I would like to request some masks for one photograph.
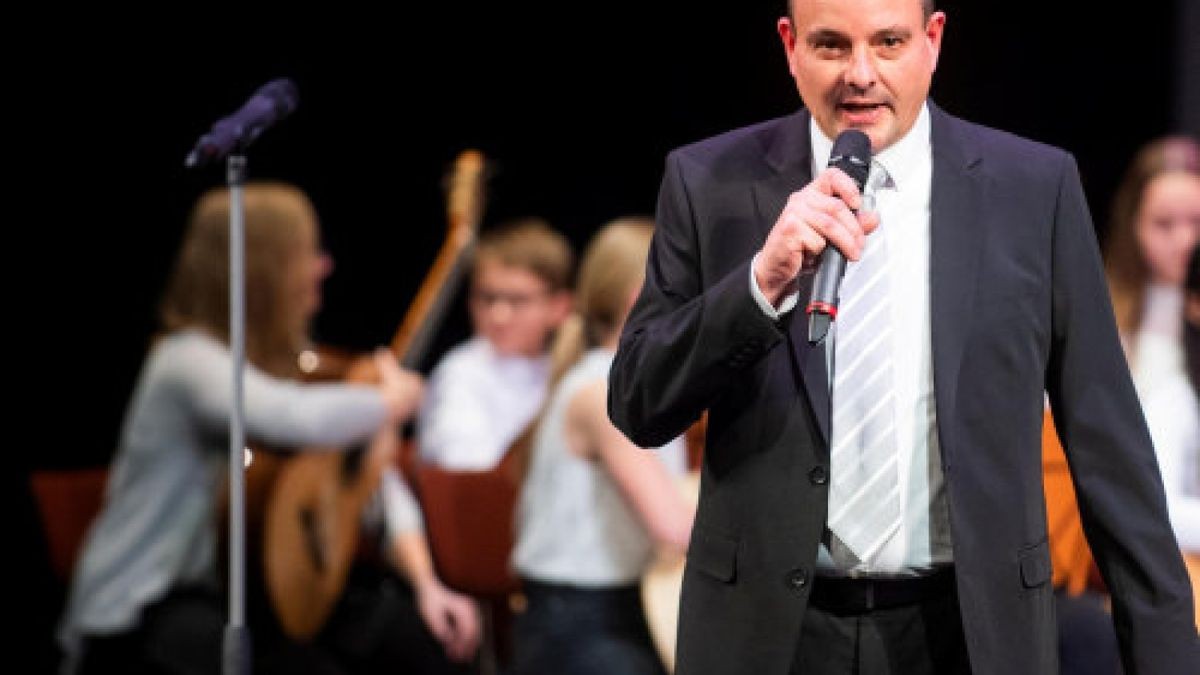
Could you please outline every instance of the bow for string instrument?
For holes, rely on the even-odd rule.
[[[249,565],[257,565],[275,619],[286,635],[300,641],[311,639],[320,630],[344,589],[346,578],[355,558],[359,538],[361,514],[372,494],[378,489],[383,468],[394,459],[390,452],[377,451],[373,449],[347,452],[303,451],[287,455],[257,453],[247,472],[247,511],[261,515],[250,520],[247,534],[253,554],[255,542],[261,542],[258,558],[251,557]],[[466,269],[482,214],[485,159],[479,151],[467,150],[458,155],[448,186],[446,236],[437,257],[419,289],[389,347],[405,367],[415,368],[424,358],[437,328],[450,307]],[[299,364],[309,380],[334,379],[353,382],[369,382],[378,378],[369,356],[352,359],[332,351],[302,353]]]

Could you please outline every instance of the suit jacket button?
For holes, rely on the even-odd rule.
[[[808,579],[807,578],[807,572],[803,569],[796,569],[789,572],[786,577],[786,583],[789,588],[796,591],[801,591],[806,587]]]
[[[811,470],[809,474],[810,482],[815,485],[825,485],[828,481],[828,473],[825,467],[818,465]]]

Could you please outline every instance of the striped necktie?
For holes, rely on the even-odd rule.
[[[901,502],[896,431],[894,418],[893,331],[887,244],[882,228],[868,237],[860,261],[848,263],[843,281],[834,337],[834,378],[832,388],[832,436],[828,526],[833,536],[829,548],[838,567],[851,568],[860,563],[868,563],[901,526]],[[874,161],[864,192],[864,208],[874,209],[875,192],[888,181],[887,171]],[[887,227],[886,220],[881,220],[880,228]]]

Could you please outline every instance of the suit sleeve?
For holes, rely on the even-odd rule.
[[[706,256],[718,256],[720,252],[701,250],[706,239],[685,175],[686,158],[675,152],[668,157],[657,208],[656,229],[648,256],[644,286],[626,322],[610,375],[608,404],[611,421],[636,444],[645,447],[659,447],[681,433],[718,399],[741,371],[758,360],[784,336],[779,327],[756,304],[747,285],[751,257],[736,262],[716,279],[705,278],[705,270],[716,266],[702,263]],[[753,236],[754,224],[746,221],[744,236]]]
[[[1113,612],[1126,673],[1183,673],[1200,661],[1200,651],[1193,622],[1190,584],[1169,523],[1163,487],[1152,444],[1119,342],[1094,234],[1075,163],[1068,155],[1061,176],[1053,238],[1052,342],[1046,384],[1059,434],[1068,459],[1087,538],[1113,598]]]

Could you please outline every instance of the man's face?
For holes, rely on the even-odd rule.
[[[536,356],[545,353],[549,335],[566,317],[570,310],[570,295],[565,292],[551,292],[544,281],[530,270],[520,267],[506,265],[495,259],[484,257],[478,261],[473,276],[469,302],[470,315],[476,333],[483,336],[499,354],[507,356]]]
[[[778,25],[791,72],[801,97],[822,131],[831,139],[848,128],[860,129],[870,137],[874,153],[891,146],[912,127],[926,99],[937,62],[945,19],[943,12],[934,12],[926,22],[920,0],[794,0],[792,18],[780,18]]]

